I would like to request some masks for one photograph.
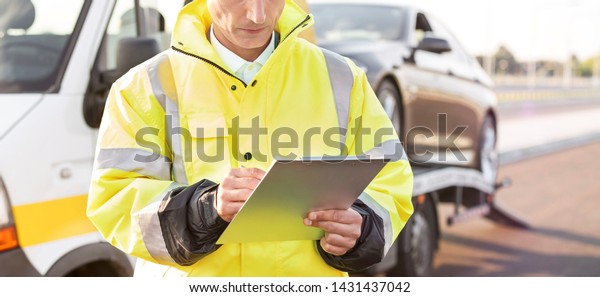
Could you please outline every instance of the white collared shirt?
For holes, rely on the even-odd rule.
[[[275,41],[274,31],[269,44],[262,53],[258,56],[256,60],[252,62],[247,61],[231,51],[227,48],[217,39],[211,25],[210,34],[210,41],[216,51],[227,67],[239,78],[247,84],[248,84],[253,80],[255,76],[264,65],[274,50],[275,48]]]

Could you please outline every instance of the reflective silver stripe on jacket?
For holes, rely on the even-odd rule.
[[[143,240],[146,248],[152,257],[159,262],[168,262],[175,263],[168,251],[162,232],[158,215],[159,210],[163,201],[169,196],[172,190],[183,185],[176,183],[172,183],[169,187],[155,198],[155,201],[148,205],[138,212],[138,221]]]
[[[369,156],[372,158],[381,158],[388,159],[393,162],[395,161],[402,160],[408,161],[407,157],[401,143],[398,139],[391,139],[373,148],[364,154],[367,156]]]
[[[338,119],[338,123],[340,130],[341,151],[343,152],[345,145],[349,119],[350,107],[350,98],[351,92],[354,82],[353,74],[349,66],[344,57],[325,49],[322,49],[325,59],[328,71],[331,86],[336,106],[337,115]]]
[[[96,169],[108,169],[112,168],[130,172],[135,172],[141,175],[160,180],[171,180],[171,161],[166,157],[146,150],[130,148],[115,148],[111,149],[100,149],[96,157],[95,165]]]
[[[180,119],[179,108],[177,100],[177,94],[175,88],[175,84],[170,61],[167,51],[153,59],[149,64],[147,69],[149,78],[155,98],[159,101],[159,103],[165,110],[165,120],[166,138],[167,144],[171,149],[173,156],[173,178],[176,182],[187,185],[188,183],[184,165],[183,150],[181,136]]]
[[[383,222],[385,243],[383,256],[385,256],[391,247],[393,243],[393,232],[391,219],[388,210],[375,201],[372,197],[365,192],[362,192],[358,199],[362,201],[366,205],[370,208],[381,218]]]

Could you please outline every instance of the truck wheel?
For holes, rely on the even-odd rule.
[[[431,199],[429,197],[424,203],[415,206],[415,211],[400,234],[398,239],[399,249],[398,262],[396,266],[388,272],[388,276],[405,276],[414,277],[431,275],[434,252],[437,245],[436,225],[437,223],[435,209]]]
[[[402,135],[401,128],[401,108],[402,110],[400,94],[394,83],[386,78],[380,85],[377,90],[376,94],[386,113],[390,119],[399,136]]]

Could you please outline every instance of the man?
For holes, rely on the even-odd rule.
[[[397,136],[361,70],[346,59],[296,37],[314,20],[290,0],[195,0],[181,11],[173,35],[171,49],[133,69],[114,84],[108,99],[101,127],[87,211],[90,218],[107,240],[120,249],[140,259],[136,265],[136,275],[147,274],[201,276],[347,276],[347,272],[362,270],[380,261],[412,213],[412,174]],[[303,223],[325,230],[325,236],[319,241],[266,242],[216,245],[216,241],[261,179],[275,156],[342,155],[386,155],[395,159],[385,167],[352,207],[346,210],[326,210],[309,213]],[[281,138],[291,139],[283,144]]]

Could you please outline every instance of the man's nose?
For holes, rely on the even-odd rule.
[[[266,21],[265,0],[256,0],[252,1],[248,1],[250,2],[249,7],[247,14],[247,18],[253,22],[257,24],[261,24],[265,22]]]

